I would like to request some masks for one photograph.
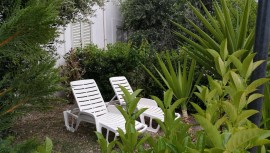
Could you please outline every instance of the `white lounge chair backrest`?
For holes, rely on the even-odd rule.
[[[88,80],[84,80],[72,81],[71,84],[70,82],[73,93],[78,105],[80,111],[82,112],[86,112],[94,114],[97,117],[105,114],[108,112],[104,101],[102,97],[95,81],[96,80],[90,79],[86,79]]]
[[[126,104],[125,103],[125,102],[123,98],[123,96],[124,94],[119,86],[120,85],[124,87],[125,87],[132,95],[133,91],[129,83],[126,78],[127,77],[121,76],[117,76],[119,77],[112,77],[109,79],[115,93],[119,101],[120,105]]]

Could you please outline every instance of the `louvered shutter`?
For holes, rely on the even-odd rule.
[[[83,30],[82,35],[82,43],[83,41],[82,46],[83,47],[90,44],[91,42],[91,27],[90,23],[86,22],[83,22],[82,25],[82,30],[83,28],[82,32]]]
[[[76,23],[72,23],[72,42],[73,44],[72,43],[73,48],[81,47],[81,26],[80,22]]]
[[[87,22],[79,22],[75,23],[72,23],[72,44],[73,48],[82,47],[83,47],[90,44],[91,42],[91,24]]]

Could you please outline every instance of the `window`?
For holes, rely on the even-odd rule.
[[[116,41],[119,42],[119,41],[122,42],[126,42],[127,40],[127,32],[120,26],[116,26]]]
[[[91,24],[88,22],[79,22],[75,23],[72,23],[72,47],[74,48],[78,48],[78,47],[82,48],[91,43]]]

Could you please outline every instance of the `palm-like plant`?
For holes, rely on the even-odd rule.
[[[236,51],[242,49],[248,50],[252,50],[253,46],[254,39],[255,29],[249,30],[248,25],[250,18],[251,8],[251,4],[256,2],[253,0],[246,0],[244,11],[236,10],[233,13],[238,17],[236,23],[232,23],[231,11],[227,4],[226,0],[221,0],[221,7],[217,2],[213,2],[214,11],[213,15],[209,12],[203,3],[201,2],[202,7],[207,18],[196,8],[191,5],[190,6],[196,16],[201,22],[204,26],[205,30],[200,29],[195,23],[188,19],[187,20],[197,33],[195,33],[187,29],[183,26],[174,22],[175,24],[182,32],[175,31],[175,34],[183,40],[187,45],[188,50],[187,53],[194,59],[207,69],[211,71],[212,73],[217,74],[215,68],[211,66],[214,65],[214,59],[211,55],[206,49],[220,50],[220,45],[223,40],[227,38],[228,44],[229,55]]]
[[[167,67],[166,65],[162,59],[157,55],[158,62],[161,69],[159,70],[158,68],[154,66],[156,71],[161,79],[165,85],[165,86],[159,81],[158,77],[154,76],[154,74],[148,69],[144,66],[143,65],[144,68],[147,72],[164,91],[168,89],[172,89],[174,97],[178,100],[179,99],[183,98],[187,98],[186,102],[183,102],[181,105],[182,113],[184,118],[188,118],[187,109],[187,104],[188,100],[191,96],[194,89],[194,85],[198,84],[202,75],[198,77],[196,82],[194,84],[195,70],[196,64],[195,60],[192,60],[191,65],[188,64],[188,58],[186,55],[184,58],[184,63],[182,68],[179,61],[177,70],[175,70],[171,61],[168,53],[166,53],[166,57]],[[189,66],[189,71],[187,70],[188,68]]]

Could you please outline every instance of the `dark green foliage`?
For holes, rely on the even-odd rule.
[[[130,36],[130,40],[134,42],[139,43],[144,39],[148,40],[152,47],[160,51],[170,49],[177,49],[177,43],[172,32],[173,27],[170,21],[171,20],[177,21],[182,23],[184,18],[183,11],[187,0],[169,0],[171,1],[165,0],[127,0],[122,2],[121,7],[121,11],[123,15],[124,19],[124,28],[132,32]]]
[[[79,58],[81,66],[82,66],[85,72],[83,76],[83,78],[88,78],[95,79],[100,89],[104,99],[107,101],[111,99],[114,95],[113,96],[113,91],[111,87],[109,82],[109,78],[113,76],[119,76],[121,75],[126,76],[130,76],[129,73],[131,72],[138,66],[139,62],[136,61],[139,55],[134,53],[132,57],[131,54],[131,49],[129,45],[128,44],[118,43],[114,44],[116,45],[109,45],[107,46],[108,50],[106,51],[97,49],[96,47],[92,46],[87,47],[82,50],[78,50],[77,54]]]
[[[74,20],[83,20],[92,15],[93,15],[95,10],[92,9],[94,5],[102,6],[104,2],[104,0],[62,0],[62,2],[60,12],[59,14],[60,20],[63,23],[61,24],[66,24]]]
[[[10,13],[4,18],[0,17],[3,21],[0,25],[0,81],[0,118],[1,122],[0,127],[0,131],[1,131],[9,127],[16,115],[20,115],[25,111],[25,107],[30,108],[30,106],[41,107],[45,107],[52,98],[55,99],[52,95],[61,88],[59,87],[60,79],[58,69],[54,68],[55,64],[55,60],[53,58],[42,46],[48,43],[57,35],[56,28],[52,25],[57,22],[57,18],[60,1],[32,0],[25,4],[25,6],[21,6],[19,0],[17,0],[14,4],[12,8],[10,8]]]
[[[4,139],[0,139],[0,152],[3,153],[20,153],[33,152],[37,147],[40,143],[37,140],[33,139],[28,140],[23,142],[20,144],[13,145],[14,137],[7,137],[9,138],[2,140]]]
[[[107,101],[109,100],[115,95],[109,82],[109,78],[115,76],[126,76],[126,77],[134,90],[139,88],[144,89],[142,94],[146,97],[150,95],[162,95],[162,91],[160,88],[144,70],[141,65],[151,66],[153,63],[157,63],[157,59],[155,57],[154,51],[151,51],[148,43],[143,42],[141,46],[138,48],[131,47],[132,45],[125,43],[117,43],[113,45],[108,45],[106,51],[99,49],[95,46],[91,45],[81,50],[78,50],[73,53],[77,56],[71,59],[77,60],[78,67],[74,67],[71,71],[65,71],[68,72],[64,75],[71,81],[76,80],[81,78],[71,78],[67,77],[72,73],[76,73],[76,70],[80,70],[80,73],[83,73],[82,78],[87,79],[95,79],[103,96],[103,98]],[[170,51],[171,61],[178,61],[180,58],[180,54],[176,51]],[[67,58],[67,63],[71,63],[70,62],[71,53]],[[165,53],[160,53],[161,58],[165,57]],[[70,66],[66,65],[62,68],[65,70]],[[69,86],[69,81],[65,83]],[[76,61],[71,62],[76,64]],[[152,66],[151,69],[155,69]]]
[[[59,6],[58,9],[58,14],[59,16],[57,24],[62,25],[64,25],[74,20],[80,19],[84,19],[88,16],[93,14],[95,10],[92,9],[92,6],[96,4],[100,6],[103,5],[101,0],[61,0],[61,3],[55,4],[55,5]],[[0,24],[7,20],[7,18],[11,15],[14,10],[14,9],[25,8],[34,0],[1,0],[0,3]]]
[[[53,148],[52,142],[50,139],[46,137],[46,139],[44,143],[42,145],[39,141],[35,139],[30,139],[18,144],[13,144],[14,142],[14,137],[9,137],[6,139],[0,139],[0,152],[3,153],[51,153],[52,151],[52,146]]]

